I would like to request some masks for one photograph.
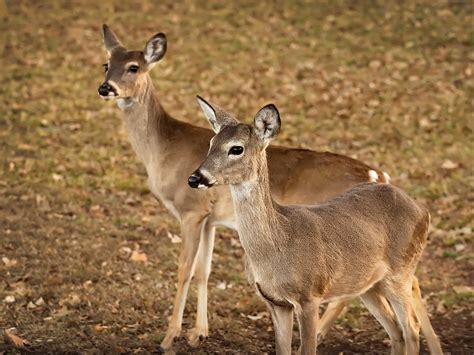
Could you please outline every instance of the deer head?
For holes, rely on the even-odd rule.
[[[258,111],[255,117],[253,126],[241,123],[221,109],[215,108],[198,95],[198,101],[205,115],[216,134],[211,141],[209,151],[205,160],[201,165],[188,179],[189,185],[194,188],[204,189],[216,185],[235,185],[258,179],[259,171],[262,161],[266,159],[265,150],[269,143],[278,133],[281,125],[278,110],[273,104],[266,105]]]
[[[167,45],[166,36],[162,33],[157,33],[148,40],[143,51],[135,51],[126,49],[114,33],[108,26],[104,24],[103,29],[104,44],[108,55],[108,62],[104,64],[105,74],[105,80],[98,89],[99,96],[105,99],[134,98],[138,97],[145,86],[147,82],[148,72],[158,61],[162,59],[166,52]]]

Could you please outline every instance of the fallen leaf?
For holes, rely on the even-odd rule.
[[[17,264],[17,260],[13,259],[9,259],[8,257],[2,257],[2,260],[6,267],[11,267]]]
[[[442,163],[441,168],[447,170],[453,170],[458,168],[459,167],[459,163],[454,162],[448,159],[449,160],[446,160]]]
[[[474,294],[474,288],[473,288],[469,286],[454,286],[453,289],[454,290],[456,294]]]
[[[62,175],[54,173],[53,172],[52,177],[53,181],[57,182],[63,179]]]
[[[10,329],[6,329],[4,333],[5,341],[10,343],[14,345],[15,347],[19,347],[21,348],[26,346],[30,344],[27,340],[23,339],[17,335],[13,333],[13,328]]]
[[[148,261],[147,256],[145,253],[141,252],[138,250],[134,250],[131,255],[130,258],[130,260],[138,262],[142,262],[146,263]]]
[[[62,306],[67,305],[72,306],[76,306],[80,304],[81,302],[81,301],[80,297],[76,294],[70,294],[65,298],[64,298],[59,301],[59,305]]]
[[[128,258],[131,253],[132,253],[132,249],[129,247],[124,247],[126,246],[122,247],[119,250],[120,257],[124,258]]]
[[[108,330],[108,327],[103,325],[98,324],[96,325],[95,325],[94,329],[96,330],[94,331],[101,332],[102,332],[106,330],[107,328]]]
[[[381,67],[382,63],[378,60],[373,60],[369,63],[369,67],[372,69],[379,69]]]
[[[42,297],[41,297],[39,298],[35,301],[36,306],[37,305],[38,306],[42,306],[46,305],[46,303]]]
[[[9,295],[5,297],[4,302],[7,303],[14,303],[15,301],[15,297],[11,295]]]
[[[66,306],[62,306],[59,310],[55,311],[53,315],[55,317],[62,317],[67,315],[71,313],[71,312]],[[45,317],[44,320],[47,320]]]
[[[225,290],[227,287],[226,283],[224,282],[220,282],[216,287],[221,290]]]
[[[182,242],[182,240],[178,235],[170,233],[171,232],[166,233],[168,234],[168,238],[170,238],[170,239],[173,244],[180,243]]]

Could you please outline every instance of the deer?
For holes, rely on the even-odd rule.
[[[171,348],[175,337],[181,334],[183,315],[190,282],[194,275],[197,285],[197,314],[195,327],[188,332],[188,339],[191,346],[199,346],[208,335],[207,300],[207,288],[210,271],[216,227],[225,227],[236,230],[236,222],[230,189],[224,186],[204,191],[189,190],[186,182],[190,171],[201,162],[207,153],[209,142],[213,135],[212,131],[174,118],[163,108],[157,95],[149,72],[164,56],[167,50],[167,39],[164,33],[156,33],[146,42],[143,50],[128,50],[107,25],[102,25],[103,39],[108,59],[104,65],[105,79],[98,89],[98,94],[102,99],[115,101],[118,107],[122,111],[125,125],[132,148],[146,169],[150,191],[179,222],[182,239],[178,264],[177,290],[167,332],[160,345],[165,349]],[[350,157],[333,153],[270,145],[267,150],[271,175],[270,185],[274,198],[281,203],[289,204],[300,203],[305,204],[325,202],[359,184],[371,181],[381,183],[389,183],[388,174]],[[322,318],[320,337],[324,336],[349,301],[340,300],[329,304],[328,309]],[[224,117],[231,117],[229,113],[218,111]]]
[[[392,354],[419,354],[419,336],[418,319],[432,353],[442,354],[440,343],[431,325],[421,298],[418,281],[414,276],[416,267],[426,243],[430,221],[430,213],[400,189],[390,184],[363,183],[326,202],[312,205],[278,203],[272,196],[267,148],[271,140],[278,135],[281,125],[278,109],[272,104],[266,105],[257,112],[252,125],[245,124],[232,117],[222,115],[209,103],[198,96],[198,100],[215,134],[211,141],[207,156],[187,180],[190,187],[203,190],[230,186],[240,241],[245,252],[247,269],[251,283],[270,311],[274,326],[277,354],[290,354],[294,313],[298,321],[301,343],[300,354],[316,354],[319,320],[319,308],[322,303],[359,297],[368,309],[386,330],[392,342]]]

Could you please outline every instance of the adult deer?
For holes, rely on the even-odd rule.
[[[419,320],[432,352],[441,354],[441,348],[427,316],[414,273],[427,239],[430,217],[429,213],[401,190],[389,184],[364,183],[325,203],[316,205],[281,205],[272,198],[266,154],[267,145],[280,131],[280,116],[275,106],[267,105],[260,110],[255,117],[253,126],[241,123],[233,118],[220,116],[214,108],[202,99],[198,98],[203,110],[216,134],[212,139],[207,157],[187,181],[191,187],[205,189],[215,186],[230,185],[240,239],[245,252],[250,277],[258,293],[268,306],[274,324],[277,354],[290,354],[294,312],[299,322],[302,355],[316,353],[319,305],[323,302],[360,297],[369,310],[385,328],[392,341],[392,354],[417,354],[419,350],[419,330],[413,315]],[[412,286],[417,289],[412,294]]]
[[[130,141],[136,153],[146,168],[150,190],[180,222],[182,239],[178,276],[177,291],[172,315],[167,332],[162,344],[165,349],[170,348],[174,338],[180,334],[185,303],[191,279],[194,273],[198,284],[198,301],[196,325],[189,335],[190,345],[197,346],[202,338],[208,335],[207,306],[207,284],[210,271],[215,229],[218,225],[235,229],[235,217],[229,188],[224,186],[208,191],[197,191],[189,189],[186,182],[190,170],[199,164],[206,155],[212,131],[174,119],[164,110],[157,97],[148,71],[165,55],[167,42],[164,34],[158,33],[147,42],[143,51],[127,50],[106,24],[103,28],[104,44],[109,57],[105,69],[105,80],[98,90],[100,96],[105,99],[114,99],[123,112]],[[270,146],[268,150],[271,188],[275,199],[285,204],[322,202],[340,194],[358,184],[369,181],[387,182],[387,175],[359,161],[340,155],[274,146]],[[330,305],[321,328],[322,336],[345,306],[345,300]],[[218,108],[216,114],[226,118],[232,116]]]

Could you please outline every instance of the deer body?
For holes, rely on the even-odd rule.
[[[298,316],[303,354],[315,354],[317,343],[319,305],[324,302],[348,299],[359,296],[387,331],[392,341],[392,354],[415,354],[419,352],[418,330],[414,317],[416,315],[427,338],[431,352],[441,353],[441,349],[422,304],[414,273],[422,251],[426,243],[430,217],[427,210],[419,206],[401,190],[388,184],[365,183],[353,188],[339,196],[319,205],[282,205],[272,199],[266,153],[269,142],[279,132],[280,120],[278,112],[273,105],[266,106],[257,113],[253,126],[242,124],[232,117],[222,117],[209,103],[197,98],[216,133],[206,158],[189,178],[189,186],[205,188],[223,185],[230,185],[241,243],[245,251],[251,281],[271,312],[276,334],[276,351],[280,354],[291,353],[291,343],[293,312]],[[415,308],[412,299],[412,285],[417,290],[413,295],[417,300]]]
[[[198,301],[196,326],[189,334],[190,345],[198,345],[202,337],[208,336],[207,305],[207,283],[210,272],[215,229],[218,225],[236,229],[236,222],[230,189],[226,186],[218,186],[212,190],[194,191],[185,186],[190,171],[199,164],[206,155],[212,135],[211,131],[174,119],[164,110],[156,96],[152,81],[148,73],[152,66],[163,57],[166,50],[166,37],[162,34],[157,34],[148,41],[144,51],[128,51],[108,27],[104,25],[104,40],[109,59],[106,68],[106,79],[99,89],[99,95],[105,99],[115,99],[123,114],[130,141],[135,152],[146,168],[149,188],[155,197],[160,200],[175,218],[180,222],[182,238],[176,297],[168,330],[162,344],[165,349],[170,348],[174,338],[180,334],[185,303],[191,278],[195,276],[198,286]],[[321,153],[303,149],[293,149],[271,145],[268,149],[268,164],[271,176],[270,187],[275,200],[284,204],[312,204],[325,201],[346,191],[357,184],[370,181],[386,182],[386,175],[358,161],[345,156],[329,153]],[[331,304],[331,311],[324,315],[320,332],[323,336],[343,309],[346,301]],[[227,112],[221,112],[224,117],[231,117]]]
[[[406,257],[417,257],[423,248],[426,238],[426,233],[420,233],[415,236],[419,239],[413,240],[414,228],[419,225],[421,231],[426,232],[428,217],[427,212],[417,206],[396,188],[386,185],[367,185],[357,186],[348,193],[318,206],[282,206],[267,199],[269,191],[263,192],[259,186],[231,186],[232,194],[234,199],[239,233],[255,282],[264,293],[291,304],[299,303],[301,299],[309,299],[316,295],[325,301],[356,297],[366,291],[386,276],[388,272],[396,272],[406,265]],[[400,204],[400,199],[410,208],[393,213]],[[381,222],[380,215],[391,216],[388,220]]]

